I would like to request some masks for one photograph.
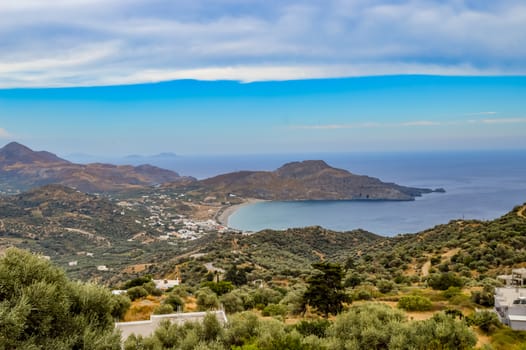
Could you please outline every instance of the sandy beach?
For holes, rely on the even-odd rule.
[[[250,199],[246,199],[243,203],[228,206],[221,210],[220,213],[217,217],[217,221],[221,224],[225,226],[228,226],[228,218],[236,211],[242,207],[248,205],[265,201],[260,199],[248,198]]]

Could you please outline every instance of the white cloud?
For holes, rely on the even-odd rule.
[[[11,136],[7,130],[3,128],[0,128],[0,138],[6,139],[4,138],[10,138]]]
[[[384,128],[407,127],[430,127],[475,124],[519,124],[526,123],[526,118],[496,118],[492,119],[477,119],[461,120],[439,121],[435,121],[421,120],[400,122],[396,123],[382,122],[368,122],[360,123],[338,124],[299,125],[295,125],[290,127],[292,129],[319,130],[357,129],[372,128]]]
[[[441,125],[441,122],[422,120],[424,121],[416,121],[406,122],[399,124],[402,126],[434,126]]]
[[[212,80],[217,79],[232,79],[244,81],[340,77],[391,74],[486,75],[526,75],[526,5],[523,1],[511,0],[504,4],[486,1],[471,3],[453,0],[447,1],[328,0],[323,2],[308,0],[277,1],[270,0],[181,0],[176,2],[167,0],[59,0],[53,1],[19,0],[0,5],[0,87],[94,85],[122,84],[185,78]]]
[[[464,114],[467,116],[473,116],[490,115],[494,115],[498,114],[498,112],[490,111],[487,111],[483,112],[479,112]]]
[[[483,119],[479,122],[486,124],[511,124],[526,123],[526,118],[500,118],[498,119]]]

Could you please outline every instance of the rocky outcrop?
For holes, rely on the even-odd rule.
[[[273,172],[255,171],[242,171],[221,175],[201,181],[200,185],[210,191],[224,194],[229,193],[241,196],[269,200],[411,200],[425,193],[431,193],[431,189],[416,188],[402,186],[392,183],[386,183],[372,177],[354,174],[342,169],[333,168],[323,161],[319,160],[307,160],[307,161],[287,163]]]

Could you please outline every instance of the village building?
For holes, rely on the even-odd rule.
[[[526,268],[522,268],[518,269],[513,269],[511,275],[502,275],[497,277],[505,283],[505,287],[495,288],[495,294],[494,298],[495,304],[495,309],[502,323],[508,325],[514,330],[526,330]]]
[[[179,278],[174,279],[176,280],[171,280],[163,279],[155,280],[154,278],[153,282],[155,283],[156,288],[162,290],[166,290],[174,287],[180,285],[181,282]]]
[[[154,315],[150,316],[150,320],[146,321],[120,322],[116,323],[115,327],[121,331],[121,338],[123,341],[128,338],[132,334],[139,335],[145,337],[150,336],[155,331],[162,321],[168,320],[172,323],[181,324],[188,322],[202,322],[207,313],[207,312],[193,312],[191,313],[179,313],[163,315]],[[222,310],[217,311],[209,311],[208,313],[214,315],[222,325],[227,323],[226,313]]]

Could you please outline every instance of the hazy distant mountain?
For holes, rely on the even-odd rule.
[[[12,142],[0,149],[0,164],[2,167],[12,165],[17,163],[24,164],[33,164],[37,163],[42,164],[68,164],[71,163],[49,152],[43,151],[36,152],[21,144],[16,142]]]
[[[232,193],[239,196],[271,200],[411,200],[423,194],[433,192],[429,189],[406,187],[391,183],[385,183],[376,178],[353,174],[345,170],[332,167],[320,160],[307,160],[309,161],[287,163],[273,172],[259,171],[241,171],[217,176],[198,182],[209,191],[224,194]]]
[[[191,182],[194,178],[182,177],[175,172],[149,165],[132,166],[124,165],[117,166],[109,164],[95,163],[83,165],[72,163],[60,158],[53,154],[45,151],[36,152],[21,144],[13,142],[0,149],[0,190],[4,191],[23,190],[43,185],[56,183],[73,187],[85,192],[94,192],[126,190],[156,184],[160,184],[168,182]]]
[[[175,153],[167,152],[157,154],[153,155],[129,155],[124,158],[126,159],[164,159],[177,158],[179,157]]]

